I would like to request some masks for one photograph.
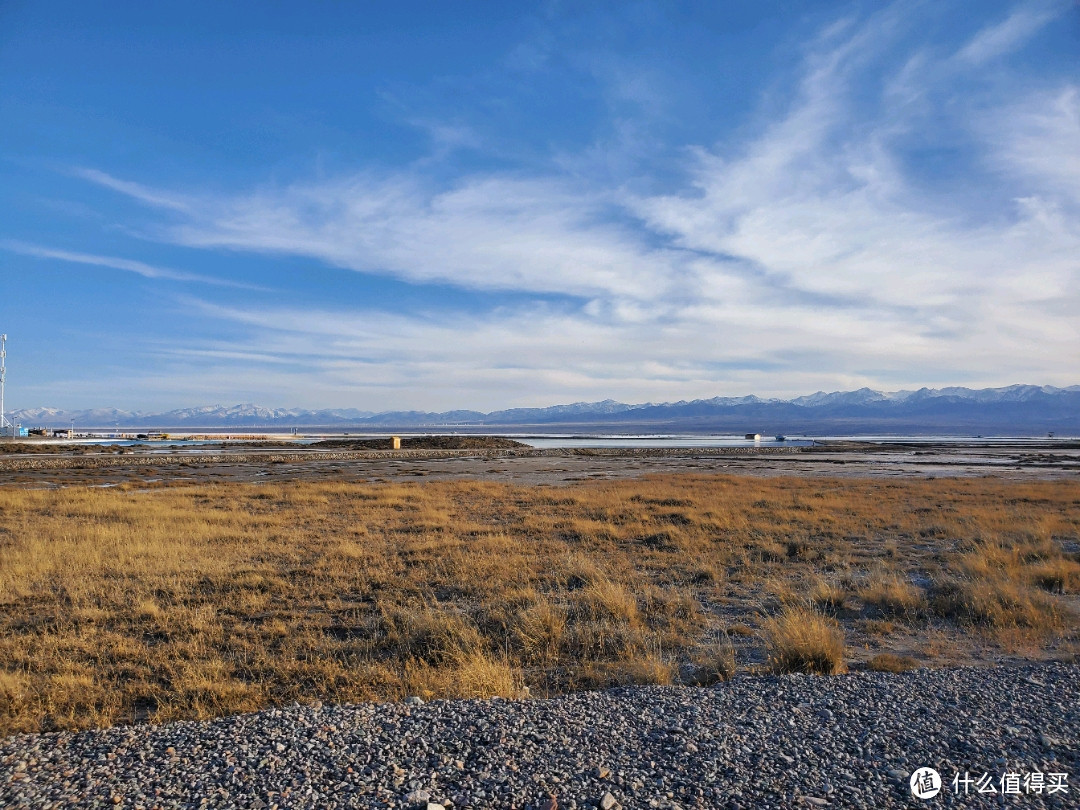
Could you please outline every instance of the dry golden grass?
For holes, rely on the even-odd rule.
[[[812,604],[824,611],[834,613],[843,609],[847,602],[849,595],[848,589],[835,581],[823,579],[818,577],[809,590],[809,599]]]
[[[429,697],[546,695],[584,687],[634,683],[709,682],[730,677],[736,666],[764,666],[768,638],[776,664],[782,632],[826,646],[828,667],[869,659],[879,645],[952,651],[976,630],[982,645],[999,643],[1028,654],[1075,649],[1080,487],[1072,482],[1020,484],[990,480],[868,481],[673,475],[649,479],[590,483],[564,489],[463,481],[414,484],[225,484],[139,489],[0,490],[0,733],[100,726],[136,720],[203,718],[295,701],[393,699],[415,694]],[[847,654],[828,646],[841,626],[849,641]]]
[[[1079,564],[1075,556],[1063,554],[1053,535],[1036,527],[1021,529],[995,537],[981,537],[967,544],[957,558],[953,569],[937,577],[933,607],[940,614],[965,623],[1000,629],[1023,628],[1032,636],[1050,634],[1067,626],[1076,618],[1065,604],[1046,591],[1074,592]]]
[[[704,686],[731,679],[736,673],[736,654],[734,645],[728,632],[716,632],[710,640],[699,648],[691,658],[690,666],[685,669],[687,677],[685,679],[688,683]]]
[[[874,656],[867,664],[867,668],[872,671],[897,673],[911,670],[919,667],[919,662],[913,658],[906,656],[901,656],[890,653],[884,653]]]
[[[883,573],[879,571],[874,574],[866,585],[860,590],[859,595],[864,603],[875,606],[884,613],[893,616],[915,617],[926,608],[926,598],[922,589],[895,573]]]
[[[844,634],[837,621],[820,613],[812,607],[796,606],[786,606],[780,614],[767,620],[765,627],[767,648],[770,668],[773,672],[784,673],[836,674],[846,670]]]

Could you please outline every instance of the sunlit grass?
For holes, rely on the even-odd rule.
[[[730,677],[738,666],[787,668],[832,671],[890,653],[906,636],[944,639],[949,632],[1025,650],[1068,650],[1076,641],[1075,599],[1080,579],[1080,486],[1070,482],[1012,483],[992,480],[874,481],[673,475],[562,488],[534,488],[491,482],[435,482],[419,484],[228,484],[139,489],[0,490],[0,733],[216,716],[299,700],[397,699],[413,693],[428,697],[545,695],[578,688],[638,683],[710,683]],[[805,666],[779,654],[784,638],[825,653]],[[901,651],[927,656],[937,643]]]

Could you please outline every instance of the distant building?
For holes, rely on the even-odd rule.
[[[761,441],[761,433],[745,433],[745,439],[751,441]]]

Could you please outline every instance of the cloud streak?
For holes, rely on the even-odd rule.
[[[957,54],[957,58],[973,65],[979,66],[1008,54],[1020,48],[1034,35],[1050,22],[1067,12],[1070,4],[1059,0],[1052,2],[1036,2],[1028,3],[1015,10],[1003,21],[988,26],[979,31]]]
[[[181,213],[191,213],[193,208],[192,204],[179,195],[170,194],[149,188],[141,184],[116,178],[105,172],[92,168],[77,167],[71,170],[72,175],[120,193],[146,204],[159,208],[169,209]]]
[[[183,272],[151,265],[140,261],[44,247],[15,240],[2,240],[0,247],[11,252],[40,259],[51,259],[66,262],[114,269],[137,274],[144,278],[197,283],[252,290],[258,288],[254,286],[208,276]]]

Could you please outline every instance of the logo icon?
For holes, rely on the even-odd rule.
[[[920,799],[929,799],[937,796],[941,789],[942,783],[940,775],[934,768],[922,767],[912,773],[909,781],[910,789],[913,795]]]

